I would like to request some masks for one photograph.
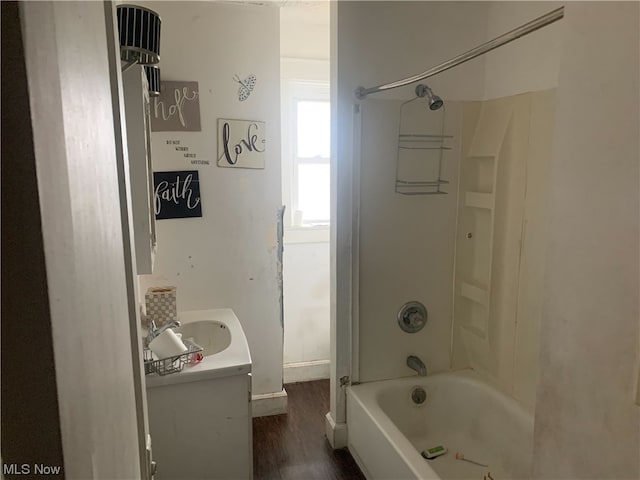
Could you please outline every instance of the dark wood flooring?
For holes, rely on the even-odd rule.
[[[313,479],[330,480],[365,480],[364,476],[351,456],[347,449],[332,450],[325,436],[325,416],[329,409],[329,380],[321,380],[284,385],[288,395],[288,414],[263,417],[253,419],[253,441],[254,479],[301,480]]]

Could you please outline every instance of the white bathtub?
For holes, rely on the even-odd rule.
[[[462,371],[425,377],[413,377],[369,383],[349,387],[347,393],[347,416],[349,449],[368,480],[383,479],[483,479],[488,472],[496,480],[529,478],[532,451],[533,417],[514,401],[481,381],[473,371]],[[419,452],[443,444],[448,450],[447,454],[432,460],[425,460]],[[420,386],[427,392],[427,400],[421,405],[416,405],[411,398],[412,388]],[[484,467],[455,459],[456,452],[462,453],[465,457],[489,465]]]

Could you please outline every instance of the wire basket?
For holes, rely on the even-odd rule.
[[[172,357],[161,359],[154,359],[151,350],[147,348],[143,349],[144,366],[146,375],[156,373],[161,376],[182,371],[186,364],[195,364],[201,361],[203,357],[202,352],[203,348],[190,340],[184,339],[183,342],[188,349],[185,353]]]

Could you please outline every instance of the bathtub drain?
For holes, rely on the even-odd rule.
[[[415,404],[419,405],[423,404],[426,400],[427,396],[426,392],[423,388],[419,387],[415,387],[412,391],[411,396],[412,400]]]

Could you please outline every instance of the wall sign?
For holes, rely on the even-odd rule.
[[[168,148],[173,150],[178,157],[181,157],[188,161],[193,165],[210,165],[210,160],[203,158],[200,152],[193,148],[189,143],[177,138],[165,139],[165,144]],[[169,151],[172,156],[174,152]]]
[[[201,131],[199,100],[198,82],[192,81],[167,81],[161,83],[161,94],[153,99],[151,107],[151,130],[155,132],[164,131]]]
[[[182,171],[154,172],[154,194],[155,214],[157,220],[179,218],[202,217],[201,199],[200,194],[198,171]]]
[[[218,167],[253,168],[258,169],[265,167],[265,122],[225,119],[218,119]]]

